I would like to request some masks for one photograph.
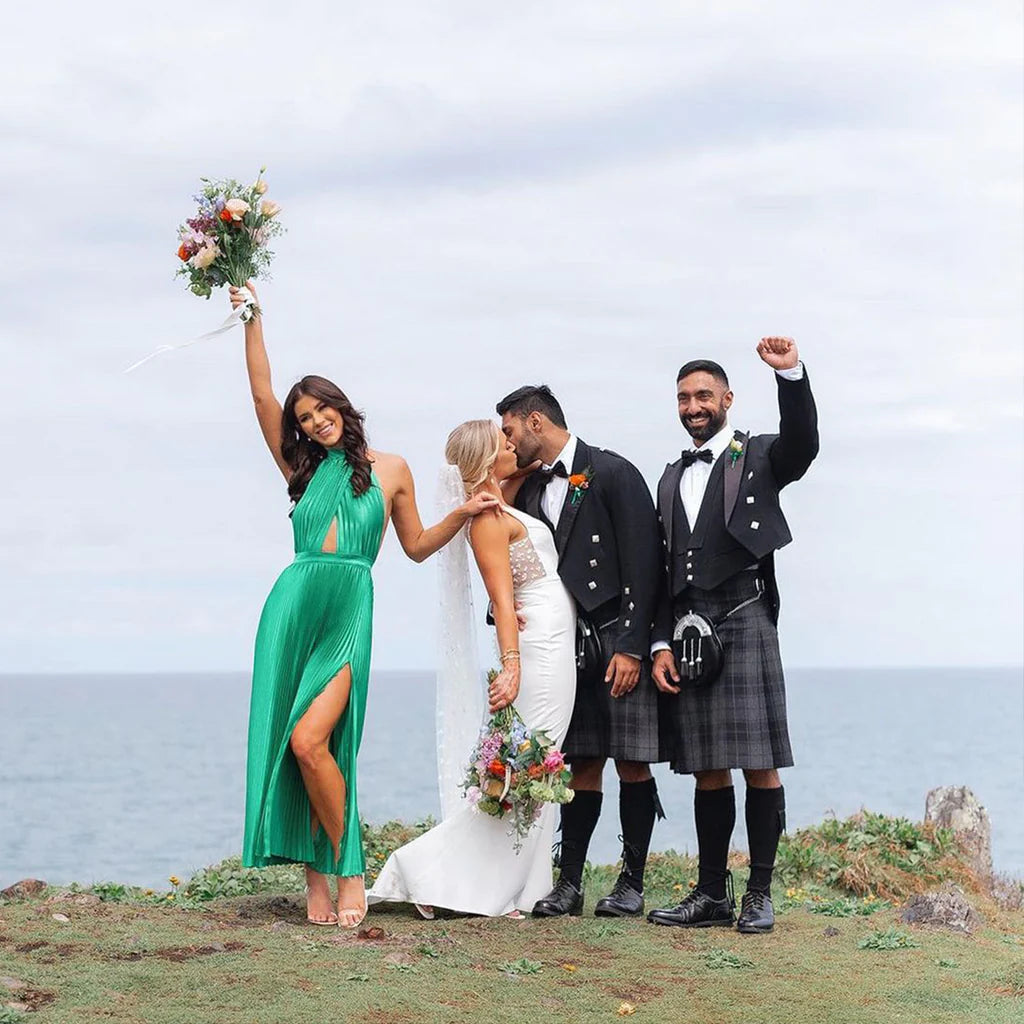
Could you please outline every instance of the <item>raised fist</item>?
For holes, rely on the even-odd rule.
[[[761,359],[776,371],[796,368],[799,363],[799,356],[796,344],[792,338],[784,337],[763,337],[756,348]]]

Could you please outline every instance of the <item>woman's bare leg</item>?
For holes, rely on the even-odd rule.
[[[329,740],[338,721],[347,707],[351,688],[351,669],[347,666],[328,683],[293,729],[290,745],[298,763],[311,806],[311,828],[314,834],[319,827],[323,827],[330,841],[336,860],[340,855],[340,845],[344,830],[346,783],[329,748]],[[330,893],[326,876],[307,867],[307,884],[309,888],[309,914],[312,920],[323,919],[330,911],[324,909],[324,898],[330,907]]]
[[[367,910],[364,879],[362,875],[340,876],[337,879],[338,890],[337,913],[339,925],[346,928],[354,928],[362,921],[366,914]]]
[[[314,923],[336,924],[338,920],[329,886],[328,876],[317,871],[307,864],[305,870],[307,893],[307,919]]]

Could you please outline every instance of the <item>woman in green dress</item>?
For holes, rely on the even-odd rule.
[[[363,725],[370,665],[373,589],[370,571],[390,518],[406,555],[420,562],[450,541],[468,518],[498,504],[494,497],[475,496],[436,525],[424,529],[417,509],[412,476],[404,458],[368,448],[361,415],[334,384],[322,377],[304,376],[290,391],[282,408],[274,395],[260,317],[254,317],[245,326],[246,363],[258,421],[270,451],[289,486],[296,557],[277,580],[265,604],[256,637],[248,742],[247,783],[243,862],[249,867],[301,861],[306,866],[307,916],[311,923],[355,927],[365,915],[364,866],[356,792],[356,761]],[[332,900],[327,876],[337,875],[337,900]],[[243,301],[239,289],[231,288],[232,305]]]

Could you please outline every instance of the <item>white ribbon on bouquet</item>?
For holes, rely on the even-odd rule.
[[[251,292],[244,286],[237,291],[243,298],[242,304],[235,308],[225,320],[215,329],[204,334],[186,341],[175,344],[164,344],[159,346],[150,354],[126,368],[123,372],[129,374],[149,361],[164,353],[184,348],[217,336],[230,330],[240,323],[247,323],[252,317],[251,309],[255,306],[255,300]]]

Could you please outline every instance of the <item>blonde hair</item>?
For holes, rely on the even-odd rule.
[[[502,432],[491,419],[467,421],[454,429],[447,439],[445,454],[447,461],[458,468],[467,494],[472,494],[474,490],[488,478],[500,453],[504,438]]]

